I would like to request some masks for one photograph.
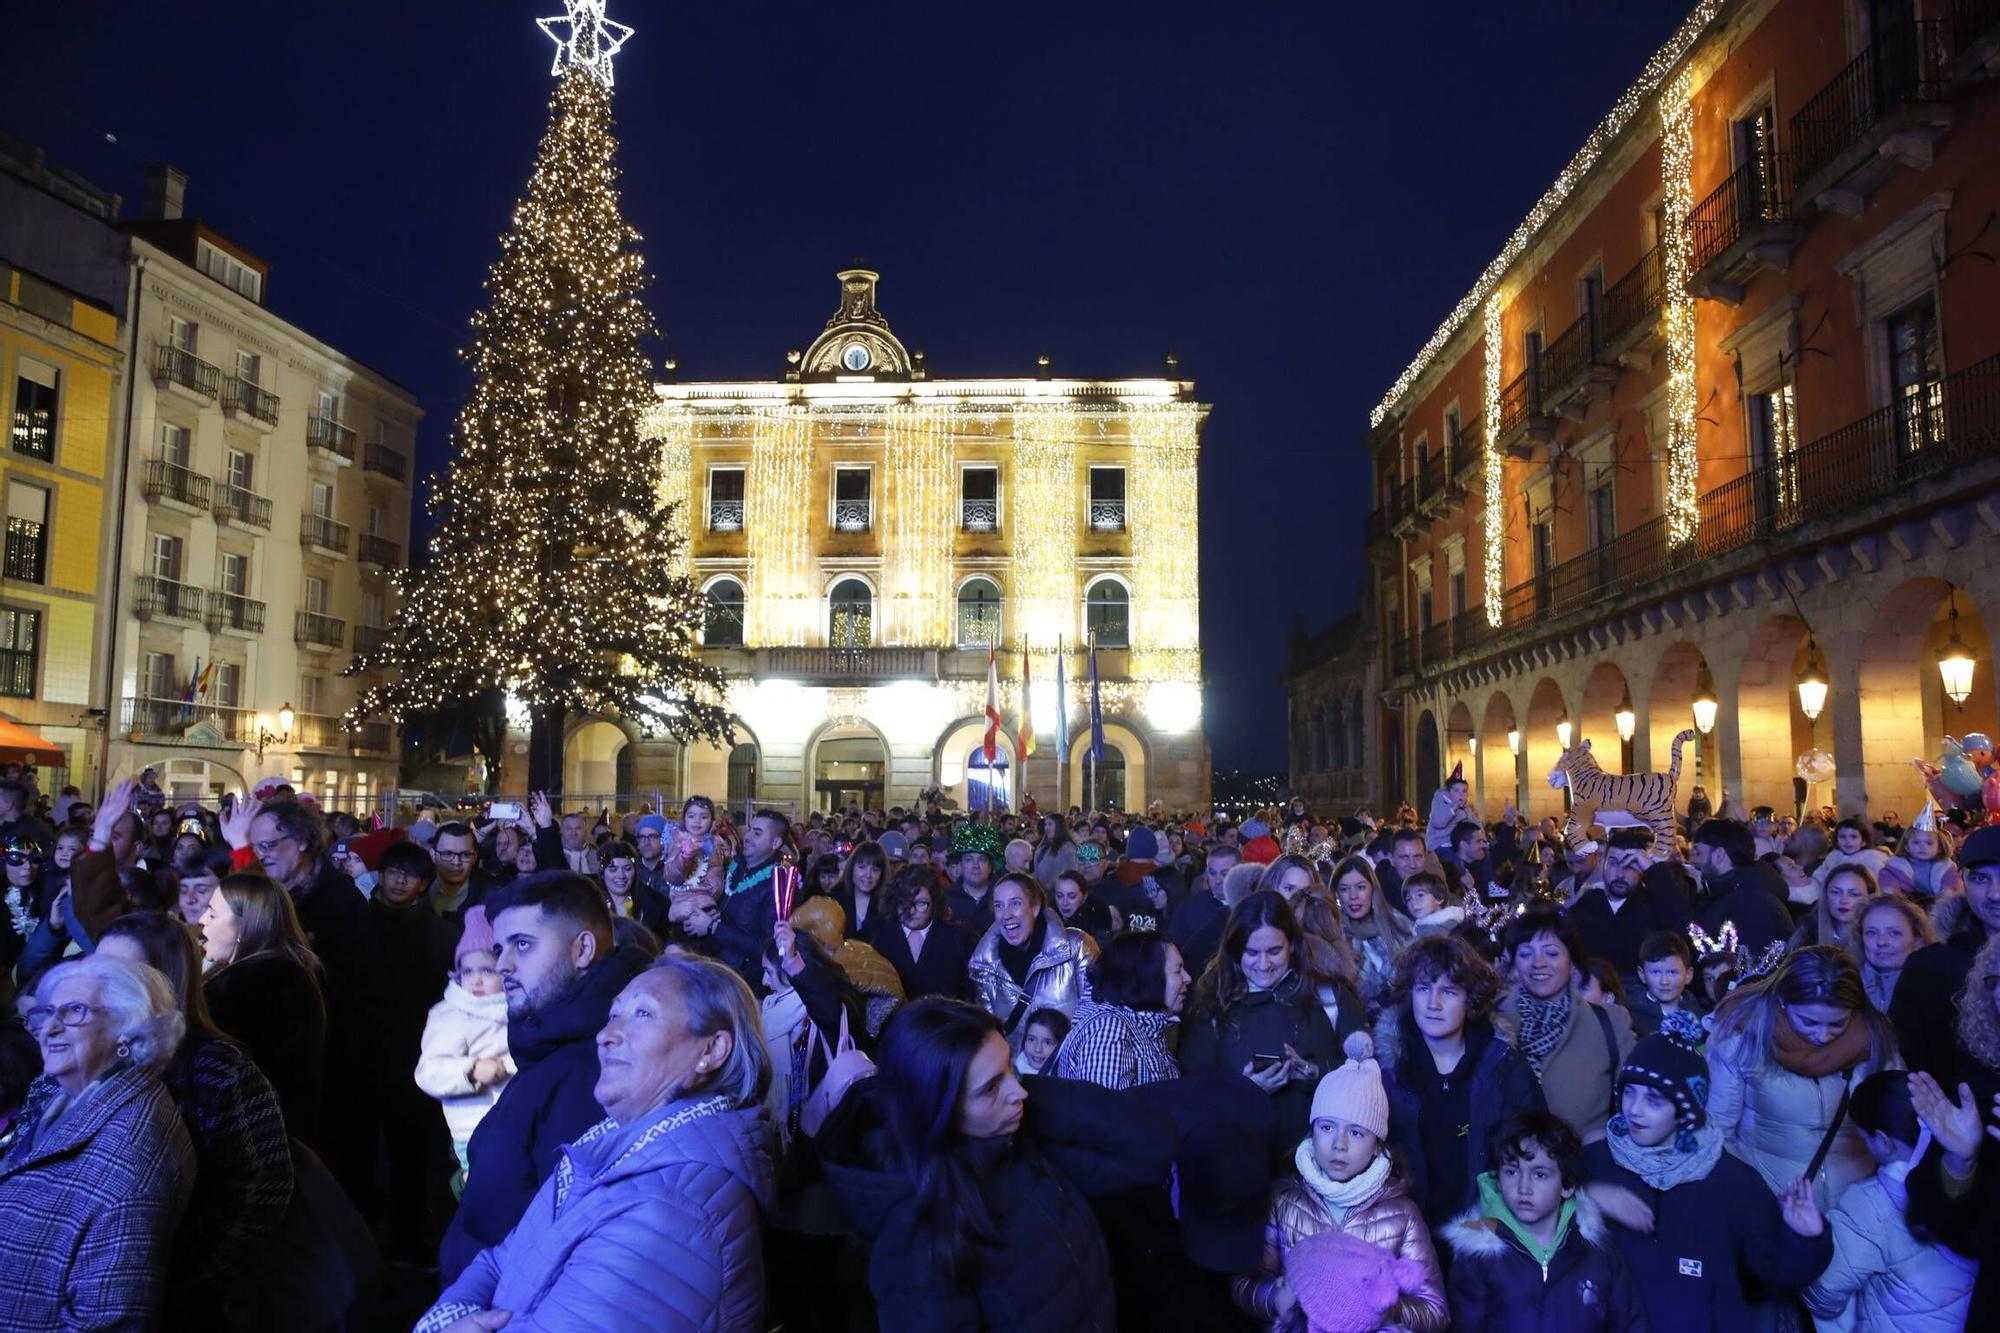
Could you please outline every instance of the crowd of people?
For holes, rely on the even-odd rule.
[[[801,817],[689,798],[678,811],[564,811],[553,797],[394,824],[323,812],[282,785],[214,805],[172,800],[149,779],[44,798],[19,770],[0,781],[7,906],[0,946],[20,1021],[0,1031],[0,1327],[336,1328],[375,1326],[386,1285],[424,1288],[416,1329],[1320,1330],[1961,1329],[2000,1320],[2000,828],[1928,806],[1914,822],[1690,808],[1667,847],[1648,828],[1569,830],[1507,810],[1482,821],[1458,781],[1418,812],[1311,812],[1301,800],[1236,821],[1206,812],[854,810]]]

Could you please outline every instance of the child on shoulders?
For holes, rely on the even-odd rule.
[[[431,1008],[422,1038],[415,1080],[422,1090],[441,1102],[462,1176],[467,1167],[467,1144],[480,1121],[499,1099],[505,1083],[517,1070],[509,1054],[506,1001],[496,964],[494,931],[483,906],[467,908],[444,997]]]

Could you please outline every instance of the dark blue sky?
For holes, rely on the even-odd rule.
[[[1352,608],[1368,489],[1362,448],[1367,412],[1688,7],[1682,0],[1270,5],[688,5],[612,0],[611,15],[638,29],[616,65],[626,211],[646,238],[653,307],[684,378],[774,378],[786,349],[807,343],[836,304],[833,273],[859,254],[882,273],[882,310],[940,376],[1025,372],[1044,348],[1064,375],[1152,375],[1171,347],[1214,409],[1202,463],[1203,620],[1209,733],[1221,766],[1283,767],[1283,645],[1295,612],[1317,626]],[[0,127],[48,147],[51,159],[140,201],[145,162],[168,159],[190,174],[188,208],[272,262],[270,305],[311,332],[417,389],[428,412],[418,462],[437,468],[466,379],[456,353],[545,119],[551,47],[532,22],[560,0],[152,4],[15,6],[0,53]]]

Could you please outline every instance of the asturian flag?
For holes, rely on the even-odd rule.
[[[998,759],[997,739],[1001,721],[997,674],[997,647],[990,646],[985,712],[988,722],[984,740],[983,753],[989,767]]]

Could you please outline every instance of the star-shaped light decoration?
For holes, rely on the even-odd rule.
[[[552,74],[561,75],[566,64],[584,68],[607,89],[613,85],[612,59],[635,30],[631,27],[608,19],[605,14],[605,0],[564,0],[568,14],[537,19],[538,25],[556,43],[557,49]],[[557,28],[564,25],[569,29],[567,37],[559,34]]]

